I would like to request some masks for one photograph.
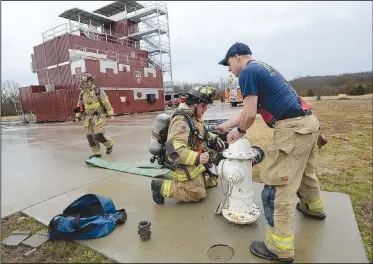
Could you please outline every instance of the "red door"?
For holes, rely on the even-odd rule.
[[[118,90],[119,97],[120,101],[120,107],[121,105],[120,112],[123,113],[129,113],[130,102],[129,98],[128,91],[122,90]]]

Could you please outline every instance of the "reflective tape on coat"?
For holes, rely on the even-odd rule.
[[[105,122],[106,120],[106,118],[104,117],[102,117],[98,119],[95,123],[96,127],[97,126]]]
[[[176,171],[171,171],[169,174],[175,178],[180,181],[187,181],[189,180],[186,174],[185,174],[184,170],[181,169]],[[195,169],[190,171],[188,169],[191,179],[192,180],[193,180],[197,178],[199,174],[206,170],[207,169],[203,166],[205,165],[199,164]]]
[[[100,102],[95,102],[97,103],[88,104],[84,105],[85,109],[92,110],[94,110],[100,107]]]
[[[186,161],[186,165],[194,165],[196,161],[197,155],[198,157],[198,152],[193,151],[191,150],[188,155]]]

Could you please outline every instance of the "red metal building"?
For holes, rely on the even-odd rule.
[[[34,52],[31,56],[31,62],[32,71],[38,75],[39,85],[20,88],[20,99],[23,111],[34,111],[37,121],[68,121],[74,118],[73,110],[76,106],[80,89],[79,77],[82,72],[89,72],[95,76],[95,85],[100,87],[107,93],[116,115],[130,113],[163,110],[165,105],[164,100],[165,92],[172,92],[172,81],[171,58],[169,40],[168,21],[164,22],[161,18],[167,16],[167,6],[160,2],[150,2],[143,5],[133,1],[117,1],[96,10],[92,13],[76,8],[65,11],[59,16],[70,20],[66,23],[43,33],[43,43],[34,47]],[[164,81],[164,74],[169,74],[171,81]],[[168,42],[163,39],[168,37]]]

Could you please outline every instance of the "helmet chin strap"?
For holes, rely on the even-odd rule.
[[[198,118],[197,113],[197,105],[195,102],[194,107],[194,114],[196,118]]]
[[[88,82],[83,82],[84,86],[84,88],[88,89],[91,88],[92,84],[91,82],[91,85],[88,86]]]

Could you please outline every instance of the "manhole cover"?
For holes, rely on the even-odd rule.
[[[222,244],[211,246],[207,252],[208,258],[216,262],[225,262],[229,260],[233,257],[234,253],[234,250],[230,246]]]

